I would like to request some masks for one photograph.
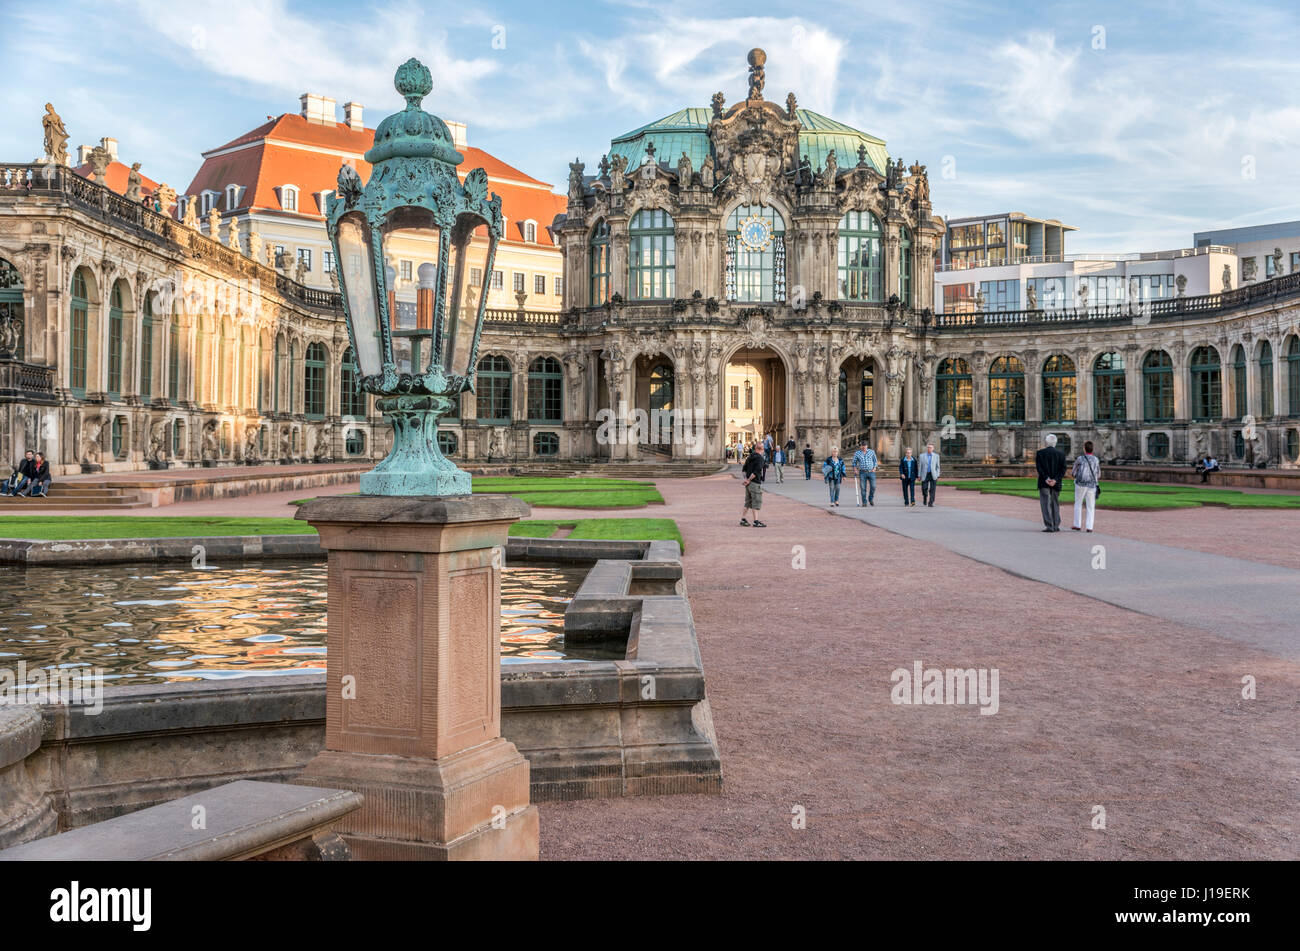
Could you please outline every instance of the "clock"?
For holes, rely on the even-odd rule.
[[[757,215],[753,215],[741,222],[739,229],[739,239],[748,251],[765,251],[770,247],[772,239],[772,228],[770,223]]]

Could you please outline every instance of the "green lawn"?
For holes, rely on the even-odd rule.
[[[108,539],[171,537],[208,537],[297,534],[314,534],[316,530],[305,522],[289,518],[204,518],[129,516],[17,516],[0,518],[0,537],[45,540]]]
[[[596,518],[570,521],[556,520],[524,520],[512,525],[509,534],[516,537],[549,538],[561,527],[572,527],[568,538],[588,540],[674,540],[684,549],[684,544],[678,527],[674,520],[659,518]]]
[[[538,477],[485,476],[473,478],[472,489],[473,493],[501,493],[515,496],[536,507],[593,508],[638,508],[653,504],[663,504],[663,499],[653,482],[593,477]],[[300,506],[311,499],[294,500],[293,504]]]
[[[1196,486],[1111,482],[1103,481],[1101,495],[1097,502],[1098,508],[1136,510],[1156,510],[1199,507],[1203,505],[1212,505],[1240,508],[1300,509],[1300,495],[1280,494],[1253,494],[1231,489]],[[1035,478],[1005,478],[958,482],[944,482],[959,489],[1036,499],[1038,495]],[[1074,503],[1073,483],[1067,480],[1061,494],[1061,502]]]

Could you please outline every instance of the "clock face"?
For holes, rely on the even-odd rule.
[[[769,247],[772,239],[772,229],[770,223],[757,216],[751,216],[741,223],[739,229],[739,236],[741,241],[749,250],[762,251]]]

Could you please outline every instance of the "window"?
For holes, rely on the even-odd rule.
[[[1241,279],[1241,283],[1244,283],[1255,280],[1257,276],[1257,261],[1256,257],[1244,257],[1240,259]]]
[[[1268,280],[1277,276],[1276,271],[1276,261],[1274,255],[1264,255],[1265,269],[1265,276]]]
[[[439,430],[437,434],[437,445],[440,452],[445,456],[455,455],[458,450],[458,440],[457,435],[453,432],[443,430]]]
[[[344,446],[346,453],[350,455],[361,455],[365,453],[366,449],[366,436],[365,432],[359,429],[353,428],[346,431]]]
[[[312,249],[306,248],[297,248],[297,260],[303,267],[305,271],[310,272],[312,269]]]
[[[1290,252],[1290,273],[1294,274],[1300,271],[1300,252]]]
[[[272,392],[272,411],[278,413],[280,409],[280,390],[282,350],[281,339],[277,337],[274,343],[272,370],[273,383]]]
[[[1190,364],[1192,411],[1192,418],[1197,421],[1208,421],[1221,419],[1222,409],[1220,365],[1218,354],[1212,347],[1202,346],[1193,351]]]
[[[1058,423],[1075,421],[1077,388],[1075,365],[1069,357],[1062,355],[1052,355],[1044,364],[1042,375],[1043,398],[1042,421]]]
[[[499,270],[492,270],[490,277],[490,290],[494,291],[498,291],[502,290],[504,286],[503,279],[503,272]]]
[[[525,287],[525,276],[523,272],[512,272],[512,287],[514,292],[518,293],[524,291]]]
[[[838,376],[838,411],[839,423],[842,427],[847,424],[849,416],[848,407],[848,385],[847,374],[845,370],[841,369]]]
[[[184,445],[185,424],[182,420],[178,419],[173,421],[172,432],[172,455],[175,457],[181,455]]]
[[[529,367],[528,376],[528,420],[535,423],[556,422],[562,421],[562,369],[559,361],[552,357],[540,357],[533,360]]]
[[[899,238],[899,289],[898,293],[901,303],[906,307],[910,307],[912,303],[912,249],[910,235],[910,230],[905,227],[900,227]]]
[[[1247,366],[1244,348],[1239,343],[1231,351],[1233,378],[1234,417],[1238,419],[1244,418],[1248,411],[1247,374]]]
[[[87,348],[89,301],[84,269],[78,268],[73,277],[71,289],[69,348],[69,384],[75,395],[84,398],[87,384]]]
[[[399,262],[400,280],[410,282],[413,277],[413,269],[412,262],[408,260],[403,260]]]
[[[524,228],[524,237],[526,242],[536,242],[536,224],[530,221],[525,223]]]
[[[739,410],[739,385],[732,385],[730,388],[730,408],[734,410]]]
[[[286,247],[283,245],[274,245],[274,267],[281,267],[281,262],[286,252]],[[359,273],[359,260],[356,265],[356,267]]]
[[[357,388],[359,380],[352,348],[348,347],[344,351],[341,363],[340,384],[340,415],[346,417],[364,418],[366,414],[366,395]]]
[[[1121,354],[1113,351],[1099,355],[1093,365],[1094,391],[1094,417],[1097,422],[1121,422],[1127,419],[1125,363]]]
[[[119,280],[114,283],[110,296],[108,339],[108,365],[107,388],[110,398],[116,399],[121,397],[123,361],[123,282]]]
[[[534,293],[538,295],[544,295],[546,288],[546,276],[539,274],[534,276]]]
[[[205,190],[200,194],[201,204],[201,214],[206,216],[214,207],[218,192],[210,190]]]
[[[1300,416],[1300,337],[1292,335],[1287,347],[1287,379],[1288,411],[1290,416],[1295,417]]]
[[[307,348],[304,369],[304,412],[309,418],[318,419],[323,418],[325,413],[325,385],[326,351],[322,343],[312,343]]]
[[[1048,278],[1029,278],[1026,282],[1026,309],[1056,310],[1065,308],[1071,304],[1067,277],[1050,277]]]
[[[745,410],[752,411],[754,407],[754,389],[751,383],[747,382],[744,384],[745,400]]]
[[[296,186],[288,185],[283,185],[280,190],[281,203],[284,210],[296,212],[298,201],[298,191]]]
[[[1259,416],[1264,417],[1271,417],[1275,414],[1274,393],[1273,353],[1268,340],[1261,341],[1259,361]]]
[[[1300,430],[1292,428],[1286,431],[1286,448],[1287,458],[1291,461],[1295,462],[1300,461]]]
[[[471,267],[470,272],[470,286],[473,288],[477,288],[482,286],[482,268],[478,267]]]
[[[237,206],[240,190],[239,186],[235,184],[227,185],[225,190],[226,200],[226,211],[235,211]]]
[[[140,396],[147,401],[152,398],[153,391],[154,367],[153,335],[154,323],[152,308],[154,295],[145,293],[142,310],[140,356]]]
[[[334,272],[335,266],[334,252],[331,250],[323,250],[322,255],[322,269],[324,274],[328,275]]]
[[[1152,433],[1147,436],[1147,453],[1150,458],[1157,459],[1167,458],[1169,454],[1169,436],[1165,433]]]
[[[944,426],[948,418],[959,424],[971,422],[973,417],[973,398],[972,379],[968,363],[962,358],[949,358],[941,361],[936,374],[936,422]]]
[[[969,248],[982,246],[983,240],[982,231],[979,224],[956,226],[950,230],[950,247],[955,248]]]
[[[533,451],[536,456],[554,456],[558,454],[559,448],[559,439],[558,434],[551,432],[539,432],[533,436]]]
[[[946,314],[973,313],[976,309],[974,283],[965,283],[961,284],[943,285],[943,307],[942,312]]]
[[[784,221],[777,209],[761,205],[737,207],[729,216],[725,250],[726,295],[728,300],[747,302],[784,302],[786,298],[786,251],[784,237]]]
[[[672,366],[665,364],[659,364],[651,371],[649,390],[649,410],[671,411],[673,407],[674,389],[674,375]]]
[[[119,459],[124,458],[124,417],[120,416],[115,416],[112,421],[111,428],[111,452],[114,459]]]
[[[563,293],[563,277],[559,276],[553,277],[553,294],[558,297],[562,297]]]
[[[629,224],[629,296],[634,299],[669,299],[675,296],[675,236],[673,219],[666,211],[643,209],[635,214]]]
[[[865,426],[871,424],[874,414],[874,380],[872,370],[864,368],[861,373],[860,383],[861,389],[861,423]]]
[[[878,219],[871,212],[851,211],[843,216],[839,223],[838,244],[838,266],[839,296],[840,300],[883,301],[882,252],[881,227]]]
[[[994,423],[1023,423],[1025,418],[1025,396],[1023,366],[1019,358],[1012,356],[1006,356],[995,359],[990,369],[990,421]]]
[[[168,398],[173,404],[179,401],[179,357],[180,331],[174,319],[170,322],[168,334]]]
[[[959,457],[965,457],[967,450],[967,438],[965,434],[961,433],[957,433],[951,436],[941,437],[940,442],[940,456]]]
[[[1173,378],[1173,364],[1169,354],[1163,351],[1153,351],[1147,354],[1143,362],[1143,420],[1149,422],[1163,422],[1172,421],[1174,417]]]
[[[1001,312],[1020,309],[1019,296],[1019,280],[1000,280],[980,282],[980,293],[983,297],[984,304],[982,310],[986,312]]]
[[[1129,279],[1131,283],[1136,281],[1138,299],[1142,301],[1174,298],[1174,275],[1170,273],[1161,275],[1144,275]]]
[[[602,219],[593,229],[589,243],[590,306],[595,306],[605,303],[610,298],[610,239],[608,223]]]
[[[482,358],[478,363],[476,390],[478,397],[477,403],[478,421],[488,423],[509,423],[511,418],[512,380],[512,371],[510,362],[505,356],[491,355]]]
[[[1233,450],[1233,457],[1239,460],[1244,458],[1246,450],[1244,436],[1242,430],[1232,430]]]

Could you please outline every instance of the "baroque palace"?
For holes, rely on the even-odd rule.
[[[802,107],[764,99],[764,52],[753,50],[746,98],[729,107],[722,93],[616,138],[592,174],[577,160],[570,166],[567,199],[508,166],[488,172],[560,214],[531,211],[516,216],[518,255],[503,299],[490,299],[475,389],[439,430],[443,451],[461,461],[519,464],[558,461],[721,461],[730,445],[769,433],[824,453],[868,438],[886,461],[933,440],[950,462],[1021,462],[1053,431],[1070,454],[1090,438],[1108,463],[1182,464],[1211,451],[1228,463],[1296,467],[1300,449],[1300,272],[1283,273],[1281,249],[1267,279],[1237,283],[1232,249],[1204,248],[1205,274],[1189,281],[1187,255],[1151,255],[1154,263],[1108,285],[1075,264],[1044,289],[994,280],[936,303],[948,228],[932,211],[926,168],[889,157],[884,141]],[[309,126],[278,121],[210,154],[181,210],[174,190],[118,168],[106,145],[89,152],[89,169],[68,168],[61,121],[47,108],[45,162],[0,166],[0,455],[11,461],[27,447],[46,451],[56,472],[370,459],[387,452],[387,428],[353,386],[351,355],[324,241],[294,216],[307,195],[320,204],[329,183],[266,183],[247,167],[249,141],[265,151],[279,128],[311,138]],[[363,172],[360,107],[350,103],[343,158]],[[388,262],[414,295],[423,264],[415,247],[410,260]],[[304,118],[328,128],[334,121],[304,96]],[[610,427],[610,419],[671,419],[673,425]]]

